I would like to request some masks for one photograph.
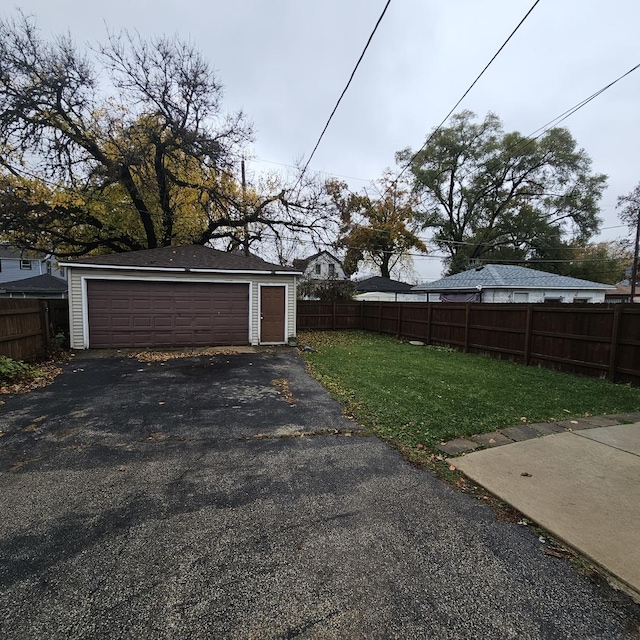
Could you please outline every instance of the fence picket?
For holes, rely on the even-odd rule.
[[[313,301],[298,301],[298,330],[315,329],[347,328],[371,330],[434,344],[449,345],[462,350],[516,361],[528,365],[593,376],[640,385],[640,305],[629,304],[550,305],[422,303],[342,302],[334,303],[334,314],[323,312],[324,303]]]

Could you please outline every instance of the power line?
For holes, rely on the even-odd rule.
[[[387,0],[383,10],[375,25],[357,62],[352,72],[348,81],[330,115],[311,153],[294,187],[294,191],[302,179],[315,153],[318,148],[323,137],[328,128],[331,121],[348,89],[363,58],[390,4],[391,0]]]
[[[541,0],[536,0],[508,37],[500,47],[471,84],[437,127],[432,132],[428,137],[424,144],[420,148],[409,160],[394,180],[398,180],[410,166],[415,159],[427,146],[460,104],[488,69],[508,43],[532,12]]]
[[[535,131],[527,136],[527,139],[536,140],[549,130],[562,122],[600,95],[630,74],[640,68],[640,63],[639,63],[617,78],[591,95],[564,112]],[[531,137],[540,131],[542,131],[536,137]]]
[[[335,177],[366,182],[373,182],[373,179],[366,179],[352,176],[348,176],[339,174],[329,171],[325,171],[314,169],[313,171],[316,173],[323,174],[331,177]],[[259,162],[281,166],[293,169],[300,169],[295,165],[288,164],[269,160],[257,156],[253,159]]]

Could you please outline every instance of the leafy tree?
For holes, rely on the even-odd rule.
[[[370,197],[367,193],[355,194],[349,191],[346,184],[338,181],[328,181],[326,187],[332,205],[340,217],[342,226],[337,245],[346,250],[343,266],[349,276],[358,270],[361,263],[368,263],[374,265],[383,277],[389,278],[391,272],[395,267],[408,259],[411,251],[427,252],[426,246],[417,234],[420,224],[416,218],[415,208],[417,201],[408,188],[395,182],[388,171],[377,184],[378,197]]]
[[[434,240],[446,254],[449,274],[459,272],[478,259],[489,261],[491,257],[509,255],[520,260],[544,253],[546,245],[553,246],[569,233],[576,241],[585,242],[598,228],[598,202],[606,183],[606,176],[592,173],[591,161],[584,150],[579,149],[569,131],[561,128],[551,129],[537,139],[529,139],[517,132],[505,133],[500,120],[495,114],[489,113],[482,122],[475,121],[476,116],[470,110],[453,115],[450,126],[436,132],[429,143],[411,162],[414,190],[422,199],[424,225],[435,228]],[[408,149],[397,154],[398,161],[407,163],[414,154]]]
[[[564,262],[557,262],[557,272],[561,274],[607,284],[615,284],[623,280],[626,269],[631,265],[632,257],[630,251],[618,242],[601,242],[581,245],[568,245],[564,254]],[[542,264],[541,269],[553,271]]]
[[[311,278],[303,280],[299,283],[297,290],[298,298],[305,299],[309,298],[327,302],[350,300],[353,298],[356,292],[355,285],[351,280],[344,280],[333,277],[322,280],[316,280]]]
[[[632,289],[632,300],[635,300],[635,293],[638,287],[638,259],[640,243],[640,182],[628,195],[618,197],[617,206],[620,210],[619,216],[622,222],[627,224],[632,235],[635,239],[633,252],[632,263],[631,283]]]
[[[111,35],[89,55],[80,51],[68,35],[46,43],[40,36],[32,19],[20,15],[16,20],[0,20],[0,235],[23,247],[51,251],[59,255],[79,255],[89,252],[114,252],[223,239],[235,245],[250,235],[254,243],[265,229],[304,229],[323,226],[313,202],[300,196],[306,184],[300,182],[295,193],[272,180],[264,185],[269,191],[242,190],[232,173],[244,144],[251,139],[252,129],[242,113],[227,115],[221,110],[222,88],[208,64],[192,44],[162,37],[146,41],[136,34]]]

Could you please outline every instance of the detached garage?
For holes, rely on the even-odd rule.
[[[257,257],[219,251],[198,245],[171,247],[87,258],[61,264],[68,268],[71,348],[104,348],[282,344],[295,335],[296,279],[300,271],[268,263]]]

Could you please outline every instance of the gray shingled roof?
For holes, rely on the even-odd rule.
[[[488,264],[429,283],[419,285],[414,287],[414,291],[459,291],[474,290],[481,286],[483,289],[500,288],[573,289],[597,289],[606,290],[615,288],[610,285],[585,280],[512,265],[504,265]]]
[[[412,289],[412,285],[391,279],[379,276],[375,276],[356,283],[356,290],[359,292],[387,292],[391,293],[402,292],[410,292]]]
[[[60,263],[65,266],[84,265],[94,267],[141,267],[163,269],[198,269],[247,272],[248,271],[272,271],[297,273],[297,269],[269,263],[253,255],[248,256],[235,252],[224,252],[200,245],[188,245],[186,246],[174,246],[122,253],[89,257],[82,257]]]
[[[48,274],[41,275],[1,284],[0,289],[9,292],[40,293],[61,293],[67,290],[67,284],[65,280]]]

